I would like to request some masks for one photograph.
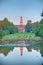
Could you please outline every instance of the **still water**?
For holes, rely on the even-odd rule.
[[[26,46],[17,46],[19,47],[15,46],[0,46],[0,65],[43,65],[43,44],[39,44],[41,43],[37,44],[33,44],[29,46],[24,45]]]

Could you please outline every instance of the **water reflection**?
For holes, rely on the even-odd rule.
[[[20,47],[20,51],[21,57],[23,54],[23,48],[25,47]]]
[[[18,43],[22,43],[22,44],[26,42],[24,40],[22,41],[18,41]]]
[[[32,51],[28,51],[26,47],[13,47],[15,48],[6,55],[8,56],[4,56],[2,52],[0,55],[0,64],[3,65],[41,65],[43,61],[42,62],[43,57],[42,59],[40,52],[37,51],[32,49]],[[21,55],[22,55],[22,56],[21,57]]]
[[[9,55],[7,54],[11,52],[9,51],[13,51],[14,48],[15,50],[15,47],[11,46],[9,47],[10,46],[6,47],[0,47],[0,53],[2,53],[6,56]],[[21,48],[19,49],[20,51],[20,55],[22,56],[23,55],[24,47],[24,46],[22,46],[18,48]],[[27,46],[27,51],[32,52],[32,48],[28,47]],[[19,47],[16,47],[17,48]]]
[[[10,46],[12,47],[0,47],[0,53],[3,53],[6,57],[8,53],[14,49],[14,47]]]
[[[14,46],[10,46],[0,47],[0,65],[42,65],[43,63],[43,43],[34,44],[34,42],[32,45],[24,47],[25,46],[16,47]],[[20,42],[18,43],[21,43],[25,44],[24,40],[23,42],[18,41]]]

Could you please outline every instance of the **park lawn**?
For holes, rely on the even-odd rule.
[[[2,38],[2,41],[11,41],[14,42],[12,41],[24,40],[33,40],[38,41],[36,40],[41,40],[41,38],[36,36],[35,34],[31,32],[32,33],[18,33],[7,35]]]

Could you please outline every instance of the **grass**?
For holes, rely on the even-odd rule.
[[[36,34],[33,33],[14,33],[16,34],[12,34],[4,36],[2,39],[3,42],[11,42],[21,40],[35,40],[33,41],[41,40],[41,38],[34,35]]]

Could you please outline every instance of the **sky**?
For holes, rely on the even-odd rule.
[[[32,20],[32,22],[40,21],[41,20],[41,16],[40,16],[43,9],[43,0],[0,0],[0,20],[3,20],[6,16],[8,19],[9,20],[15,24],[19,24],[20,20],[20,16],[24,17],[23,18],[24,24],[28,23],[27,22],[27,20]]]

